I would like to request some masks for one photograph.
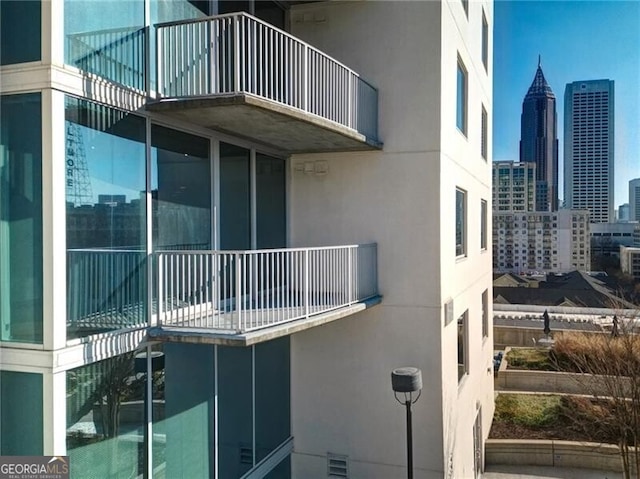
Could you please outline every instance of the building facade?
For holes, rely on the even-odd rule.
[[[622,272],[631,276],[636,280],[640,280],[640,247],[632,247],[620,246],[619,252],[620,260],[620,266]]]
[[[614,223],[602,223],[592,224],[590,228],[591,234],[591,247],[594,255],[605,256],[611,256],[618,257],[621,246],[631,247],[636,245],[637,240],[640,236],[640,224],[636,222],[616,222]]]
[[[618,207],[617,216],[616,220],[620,222],[625,222],[630,220],[630,207],[629,203],[624,203]]]
[[[629,201],[628,205],[629,209],[629,221],[640,221],[640,178],[629,181]]]
[[[536,273],[558,272],[563,273],[575,270],[590,271],[590,258],[589,215],[587,211],[559,210],[553,213],[533,212],[493,212],[493,267],[495,272]]]
[[[518,212],[529,212],[536,211],[536,165],[532,162],[493,162],[492,167],[493,201],[493,210],[499,212],[505,212],[509,211]]]
[[[0,2],[0,329],[0,455],[69,455],[72,477],[210,477],[217,478],[405,477],[404,411],[391,392],[390,371],[403,365],[421,368],[426,387],[413,409],[416,478],[478,477],[493,411],[491,300],[491,229],[492,2],[281,2],[52,0]]]
[[[539,61],[534,79],[523,101],[521,119],[520,162],[530,162],[536,164],[536,211],[557,211],[559,201],[558,192],[558,148],[556,102],[555,95],[545,78]]]
[[[564,107],[564,184],[565,206],[569,208],[590,210],[591,222],[613,222],[614,216],[614,82],[610,80],[590,80],[568,83],[565,90]]]

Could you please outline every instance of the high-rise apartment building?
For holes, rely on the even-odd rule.
[[[614,222],[614,82],[608,79],[600,80],[578,81],[568,84],[565,89],[564,108],[564,185],[565,207],[575,209],[589,209],[591,222]]]
[[[504,162],[493,162],[492,167],[493,203],[493,211],[500,212],[510,211],[525,212],[530,212],[535,211],[536,200],[535,196],[536,188],[536,167],[535,163],[529,162],[514,162],[506,161]]]
[[[640,221],[640,178],[629,181],[629,201],[628,205],[629,209],[629,221]]]
[[[530,162],[536,164],[536,211],[558,211],[558,148],[556,102],[555,95],[545,78],[539,61],[534,79],[523,101],[521,119],[520,162]]]
[[[586,271],[590,270],[590,256],[591,252],[589,215],[587,211],[568,210],[562,209],[555,212],[538,212],[518,213],[493,211],[493,271],[522,273],[531,272],[567,272],[575,270]]]
[[[270,478],[406,477],[405,412],[392,395],[390,373],[395,367],[412,366],[422,369],[424,389],[413,410],[416,478],[478,478],[493,411],[491,272],[492,2],[265,1],[117,0],[0,1],[0,455],[69,455],[71,477]]]

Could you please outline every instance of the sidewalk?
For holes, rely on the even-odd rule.
[[[622,479],[622,473],[604,471],[589,469],[565,468],[557,467],[535,466],[492,465],[487,467],[482,477],[484,479]]]

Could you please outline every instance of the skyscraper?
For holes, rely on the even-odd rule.
[[[612,222],[614,218],[614,82],[608,79],[600,80],[579,81],[567,84],[565,92],[564,127],[564,185],[565,203],[568,208],[589,209],[591,213],[591,222]]]
[[[637,178],[629,181],[629,221],[640,221],[640,178]]]
[[[556,211],[558,207],[558,149],[556,103],[556,98],[544,76],[539,59],[538,66],[534,79],[523,101],[521,120],[520,162],[531,162],[536,164],[536,210],[541,211]]]

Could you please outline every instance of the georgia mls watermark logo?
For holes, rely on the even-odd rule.
[[[69,463],[68,456],[0,456],[0,479],[69,479]]]

